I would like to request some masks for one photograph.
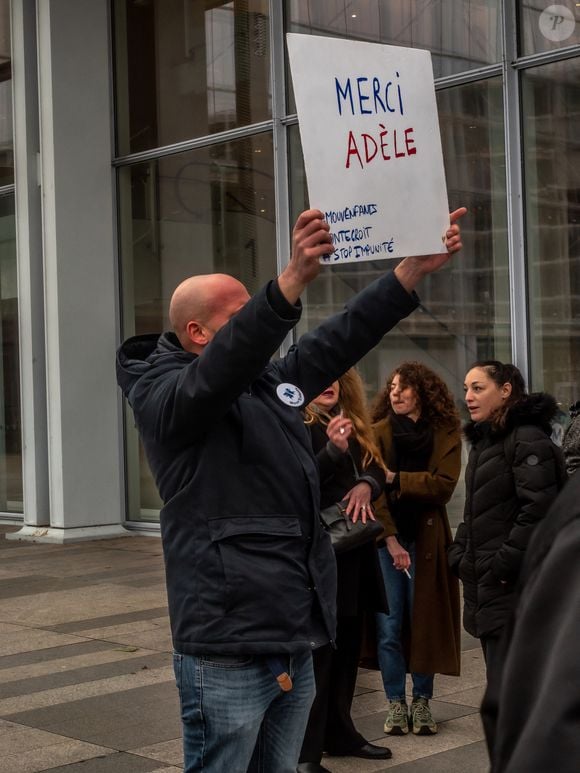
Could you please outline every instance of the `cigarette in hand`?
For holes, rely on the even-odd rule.
[[[407,569],[405,569],[403,570],[406,576],[410,579],[411,579],[411,576]]]

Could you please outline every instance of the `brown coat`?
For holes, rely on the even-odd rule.
[[[436,673],[460,675],[460,608],[458,579],[451,574],[447,560],[447,547],[452,541],[449,523],[445,506],[453,494],[461,470],[461,438],[459,429],[438,428],[434,430],[433,449],[427,470],[423,472],[399,472],[400,486],[400,498],[415,500],[423,506],[416,542],[416,558],[414,600],[410,630],[403,635],[409,671],[419,673]],[[391,470],[392,448],[392,433],[389,418],[387,417],[374,426],[378,444],[387,467]],[[383,495],[376,507],[376,514],[385,527],[386,536],[396,534],[396,528]]]

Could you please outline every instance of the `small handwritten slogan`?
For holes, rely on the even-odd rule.
[[[439,253],[446,251],[442,238],[449,224],[449,213],[430,52],[426,51],[339,39],[289,33],[287,40],[309,195],[310,205],[323,211],[331,230],[334,250],[321,260],[330,264]]]

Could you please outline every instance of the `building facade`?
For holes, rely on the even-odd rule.
[[[440,373],[461,402],[465,369],[477,358],[513,360],[525,374],[531,389],[551,391],[565,410],[580,394],[580,2],[540,0],[74,0],[0,0],[0,483],[0,519],[23,524],[16,537],[60,541],[111,536],[130,528],[157,531],[160,504],[130,415],[115,384],[114,355],[119,342],[129,335],[166,330],[168,301],[175,286],[187,275],[217,271],[233,274],[254,291],[282,269],[289,257],[291,224],[308,203],[298,126],[285,48],[285,32],[339,37],[431,50],[450,208],[467,205],[462,256],[421,286],[421,308],[392,332],[360,365],[371,396],[402,359],[420,359]],[[325,267],[304,296],[305,310],[295,335],[315,325],[386,268],[385,261]]]

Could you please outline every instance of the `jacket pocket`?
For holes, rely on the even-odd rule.
[[[232,516],[208,518],[211,542],[217,542],[242,535],[269,536],[280,536],[301,537],[300,523],[296,516],[287,516],[265,515],[245,516]]]
[[[265,515],[245,516],[216,517],[208,519],[210,538],[219,551],[225,582],[225,608],[227,612],[234,612],[241,626],[247,625],[250,631],[256,624],[256,614],[263,625],[269,617],[273,626],[280,625],[280,617],[288,618],[293,599],[307,593],[308,579],[303,542],[299,519],[295,516],[285,515]]]

